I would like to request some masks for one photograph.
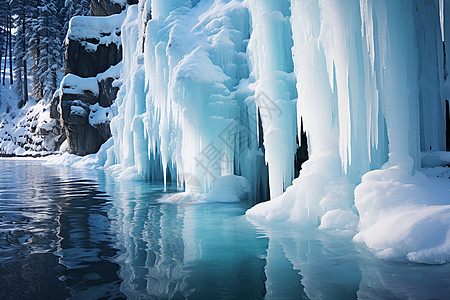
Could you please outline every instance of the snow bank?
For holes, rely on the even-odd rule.
[[[31,99],[24,108],[18,110],[15,106],[17,102],[15,101],[12,108],[10,107],[9,112],[5,112],[1,113],[0,132],[0,154],[24,156],[38,156],[47,155],[53,152],[57,151],[63,137],[63,133],[57,121],[50,118],[50,104],[43,101],[36,103]],[[12,98],[16,100],[15,94]],[[8,105],[6,102],[4,106]]]
[[[362,183],[355,189],[355,203],[360,215],[359,233],[353,239],[358,242],[363,242],[369,247],[375,250],[377,257],[383,258],[403,260],[407,259],[413,262],[435,264],[450,262],[450,206],[449,202],[450,196],[450,177],[440,178],[427,177],[422,172],[417,172],[413,175],[406,171],[408,166],[388,163],[379,170],[375,170],[367,173],[362,177]]]
[[[353,193],[354,185],[340,172],[340,161],[336,153],[328,152],[313,155],[303,166],[299,178],[295,179],[292,186],[287,189],[285,193],[278,197],[267,202],[261,203],[247,211],[247,215],[264,218],[271,221],[289,221],[306,225],[320,226],[323,229],[356,230],[358,218],[352,207],[353,203]]]
[[[105,71],[105,72],[97,74],[96,77],[97,81],[105,80],[108,78],[114,78],[116,79],[120,77],[120,73],[122,68],[122,62],[120,62],[117,64],[112,66]]]

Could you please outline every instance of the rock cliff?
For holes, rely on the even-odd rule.
[[[109,108],[115,99],[119,88],[114,82],[119,76],[122,57],[121,32],[121,26],[125,17],[123,10],[127,5],[137,1],[99,0],[91,0],[91,16],[77,16],[71,20],[66,40],[66,73],[58,93],[56,93],[51,106],[51,117],[59,120],[66,134],[69,152],[73,154],[84,155],[96,152],[100,147],[110,136],[109,121],[108,116]]]

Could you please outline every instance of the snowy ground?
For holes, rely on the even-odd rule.
[[[13,86],[10,85],[9,76],[9,69],[7,68],[6,72],[5,85],[0,84],[0,155],[9,156],[38,156],[47,155],[55,152],[55,145],[60,136],[55,127],[57,127],[57,121],[50,118],[50,101],[42,101],[36,102],[34,98],[30,94],[28,103],[21,109],[17,108],[18,98]],[[29,90],[31,90],[31,82],[32,78],[28,78]]]

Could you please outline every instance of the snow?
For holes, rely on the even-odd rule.
[[[249,182],[246,178],[240,176],[230,175],[226,175],[218,178],[214,183],[214,185],[208,193],[202,195],[201,190],[200,182],[197,178],[191,177],[187,177],[191,184],[186,192],[175,194],[166,199],[162,199],[163,202],[180,203],[192,203],[197,204],[201,203],[222,202],[237,202],[247,200],[251,189]]]
[[[67,74],[62,80],[60,86],[60,90],[65,94],[82,94],[87,91],[97,96],[99,93],[99,88],[98,83],[96,77],[91,77],[85,78],[72,74]]]
[[[121,45],[120,30],[126,16],[126,12],[122,12],[122,13],[109,16],[75,16],[70,20],[68,32],[66,38],[66,45],[69,40],[80,41],[87,51],[95,52],[99,44],[105,45],[107,46],[112,43],[117,45]]]
[[[108,117],[110,113],[110,108],[108,107],[102,107],[97,103],[93,105],[90,105],[89,110],[90,108],[89,119],[89,123],[94,127],[95,127],[101,124],[108,123],[109,123],[109,119]]]
[[[104,72],[102,73],[97,74],[96,77],[97,81],[106,80],[104,79],[110,78],[114,78],[116,79],[120,77],[120,73],[122,68],[122,62],[117,63],[119,64],[113,65]]]
[[[25,156],[24,155],[36,156],[47,155],[57,150],[55,148],[60,138],[59,127],[56,120],[50,118],[50,102],[42,101],[37,103],[31,98],[27,104],[21,109],[17,109],[17,97],[11,87],[0,87],[0,93],[2,101],[0,105],[0,154]]]
[[[407,259],[413,262],[434,264],[439,263],[445,263],[450,261],[449,251],[450,247],[450,206],[447,202],[450,198],[449,177],[428,177],[421,172],[416,171],[414,175],[406,171],[407,167],[397,164],[393,165],[388,162],[379,170],[375,170],[367,173],[363,176],[362,181],[355,190],[355,203],[360,215],[359,232],[355,237],[355,241],[362,242],[375,250],[378,257],[402,260]]]
[[[74,115],[85,116],[89,113],[81,106],[78,106],[75,105],[71,106],[71,108],[70,115]]]
[[[127,0],[110,0],[111,3],[120,5],[122,7],[126,5],[127,4]]]

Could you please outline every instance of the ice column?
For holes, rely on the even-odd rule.
[[[392,164],[403,163],[412,168],[410,157],[416,166],[419,166],[419,103],[418,52],[414,18],[414,3],[410,1],[383,1],[361,0],[361,9],[364,13],[371,10],[372,14],[363,15],[364,29],[367,35],[368,44],[373,46],[372,71],[376,73],[376,85],[382,105],[382,109],[388,130],[389,148],[389,157]]]
[[[269,179],[271,199],[281,195],[291,183],[294,177],[294,166],[293,162],[296,149],[296,130],[295,101],[297,94],[295,87],[295,78],[293,74],[293,66],[291,49],[292,45],[292,35],[289,18],[290,17],[289,0],[274,1],[268,0],[248,0],[248,6],[250,10],[252,25],[252,33],[248,49],[251,62],[252,78],[256,81],[255,94],[255,100],[261,115],[264,138],[265,155],[269,170]]]
[[[434,151],[445,150],[445,100],[441,94],[442,87],[444,83],[444,56],[442,42],[443,33],[441,32],[444,28],[440,23],[439,10],[438,3],[434,1],[416,1],[415,23],[417,32],[419,52],[419,78],[420,124],[421,132],[420,130],[421,151]]]

